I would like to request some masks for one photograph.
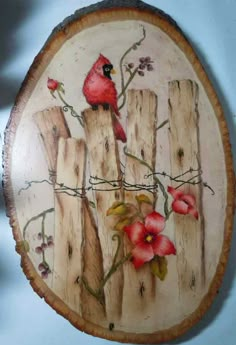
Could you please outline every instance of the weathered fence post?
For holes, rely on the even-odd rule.
[[[94,221],[92,213],[91,208],[87,199],[84,199],[83,204],[83,226],[84,230],[83,241],[82,254],[83,262],[82,273],[83,279],[85,279],[91,288],[96,292],[99,288],[104,275],[103,268],[102,254],[100,242],[98,236],[98,231],[97,226]],[[84,286],[82,286],[81,300],[82,302],[82,315],[84,319],[95,323],[102,322],[105,317],[105,305],[101,305],[101,303],[97,300],[88,292]]]
[[[114,221],[106,215],[107,211],[115,201],[122,199],[120,184],[120,178],[121,178],[117,145],[113,130],[111,112],[103,110],[101,106],[95,111],[90,108],[84,111],[83,114],[85,125],[86,141],[88,149],[90,172],[91,175],[90,180],[98,185],[94,185],[95,193],[98,232],[103,256],[103,267],[105,276],[108,273],[113,261],[117,247],[117,241],[112,240],[112,236],[116,233],[114,230]],[[123,268],[121,267],[108,280],[104,288],[106,308],[107,321],[112,322],[120,318],[121,314],[123,287]],[[122,250],[120,250],[118,259],[123,256]],[[114,181],[112,186],[109,181]]]
[[[72,309],[80,313],[86,320],[98,322],[104,320],[104,309],[98,301],[81,286],[81,274],[85,277],[90,286],[96,290],[98,288],[103,276],[102,256],[95,221],[86,197],[82,201],[74,196],[56,193],[54,201],[55,206],[54,229],[54,246],[52,255],[49,262],[52,269],[52,284],[61,299],[69,303]],[[35,121],[38,127],[42,141],[49,170],[51,174],[51,179],[54,183],[53,188],[58,190],[60,183],[65,187],[76,188],[84,185],[85,162],[85,155],[86,147],[83,141],[70,138],[70,132],[65,119],[63,111],[60,107],[53,107],[34,114]],[[72,195],[73,191],[64,190]],[[58,153],[58,147],[60,139],[60,147]],[[62,250],[65,255],[60,254]]]
[[[54,240],[55,246],[54,255],[53,288],[56,294],[72,308],[81,314],[81,286],[78,282],[78,278],[82,276],[82,252],[83,230],[83,221],[82,200],[73,195],[73,191],[69,191],[67,187],[72,189],[84,187],[84,180],[86,160],[86,147],[84,141],[71,138],[66,139],[60,138],[59,142],[57,164],[57,173],[55,193],[55,231]]]
[[[170,129],[169,133],[171,165],[171,176],[177,176],[192,168],[197,169],[200,164],[199,133],[198,122],[199,116],[197,107],[198,103],[198,86],[195,81],[187,80],[173,81],[169,83],[169,115]],[[204,250],[204,232],[202,202],[202,188],[201,184],[194,185],[190,184],[184,184],[180,189],[185,193],[191,194],[195,196],[200,218],[197,220],[191,215],[185,215],[185,216],[174,213],[175,232],[177,256],[177,266],[179,281],[179,287],[180,297],[183,296],[185,303],[194,296],[200,296],[201,289],[204,283],[205,273]],[[197,174],[196,171],[186,175],[186,179],[194,178],[192,177]]]
[[[58,150],[58,142],[60,137],[67,138],[71,136],[61,107],[52,107],[36,113],[34,116],[35,121],[39,129],[41,138],[46,152],[46,158],[48,165],[48,167],[51,172],[55,171],[56,167],[57,156]]]
[[[147,90],[128,90],[128,107],[127,130],[127,152],[148,164],[153,169],[155,169],[156,153],[156,132],[157,110],[157,97],[154,92]],[[132,263],[128,262],[124,264],[124,287],[123,310],[123,314],[134,315],[141,312],[144,308],[149,306],[150,301],[155,297],[155,278],[151,272],[150,267],[145,265],[137,270],[133,267]],[[125,181],[132,185],[138,184],[153,185],[153,177],[146,178],[146,175],[150,174],[151,170],[145,165],[138,160],[127,155],[125,166]],[[135,197],[138,194],[146,194],[153,202],[156,195],[144,190],[139,191],[125,191],[125,201],[131,203],[137,204]],[[125,240],[125,252],[129,252],[131,248],[128,240]],[[150,212],[154,209],[151,207]]]

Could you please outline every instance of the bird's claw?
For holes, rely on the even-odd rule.
[[[98,110],[98,105],[92,105],[92,110],[95,110],[93,111]]]
[[[109,104],[105,103],[103,105],[103,109],[105,110],[109,110]]]

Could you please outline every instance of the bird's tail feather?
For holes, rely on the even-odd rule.
[[[121,124],[118,119],[114,116],[113,117],[113,127],[116,140],[120,140],[121,141],[124,143],[127,141],[126,134]]]
[[[116,116],[120,118],[121,116],[117,105],[115,104],[112,105],[114,111],[116,115]]]

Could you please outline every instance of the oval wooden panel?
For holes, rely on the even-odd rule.
[[[234,177],[228,132],[222,110],[214,90],[193,50],[173,20],[161,12],[139,1],[106,1],[80,11],[57,27],[32,65],[17,98],[6,132],[4,156],[5,173],[4,186],[8,211],[23,269],[33,288],[53,308],[78,328],[93,335],[124,342],[151,343],[166,341],[183,333],[202,317],[219,288],[227,260],[230,243],[234,205]]]

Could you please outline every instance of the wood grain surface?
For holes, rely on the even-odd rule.
[[[179,176],[191,168],[196,170],[188,174],[187,179],[198,180],[195,176],[199,175],[197,169],[201,169],[201,161],[199,145],[199,124],[198,101],[198,85],[190,80],[184,80],[180,81],[174,81],[169,83],[169,111],[170,131],[169,129],[171,168],[172,176]],[[193,195],[196,199],[199,210],[201,210],[200,215],[200,219],[196,220],[191,214],[183,218],[179,213],[174,215],[176,245],[177,251],[177,267],[179,278],[179,293],[182,299],[187,303],[191,303],[192,299],[201,292],[205,282],[205,262],[204,258],[205,254],[204,231],[204,211],[202,208],[202,184],[193,185],[189,184],[180,188],[184,193]]]
[[[155,171],[156,151],[156,134],[157,112],[157,96],[151,90],[129,90],[128,95],[127,135],[127,152],[145,162]],[[138,271],[127,262],[124,266],[124,288],[123,313],[133,317],[144,310],[152,301],[155,297],[156,289],[156,281],[148,266],[144,266]],[[153,178],[146,179],[146,175],[151,173],[149,168],[130,156],[127,155],[125,165],[125,181],[132,185],[138,184],[153,185]],[[125,201],[131,203],[137,204],[135,196],[142,194],[148,196],[153,203],[156,195],[144,190],[140,191],[134,191],[130,190],[124,192]],[[132,249],[132,246],[126,237],[124,245],[126,254]],[[148,211],[152,212],[152,207],[148,207]],[[140,293],[140,286],[142,285],[143,292]]]

